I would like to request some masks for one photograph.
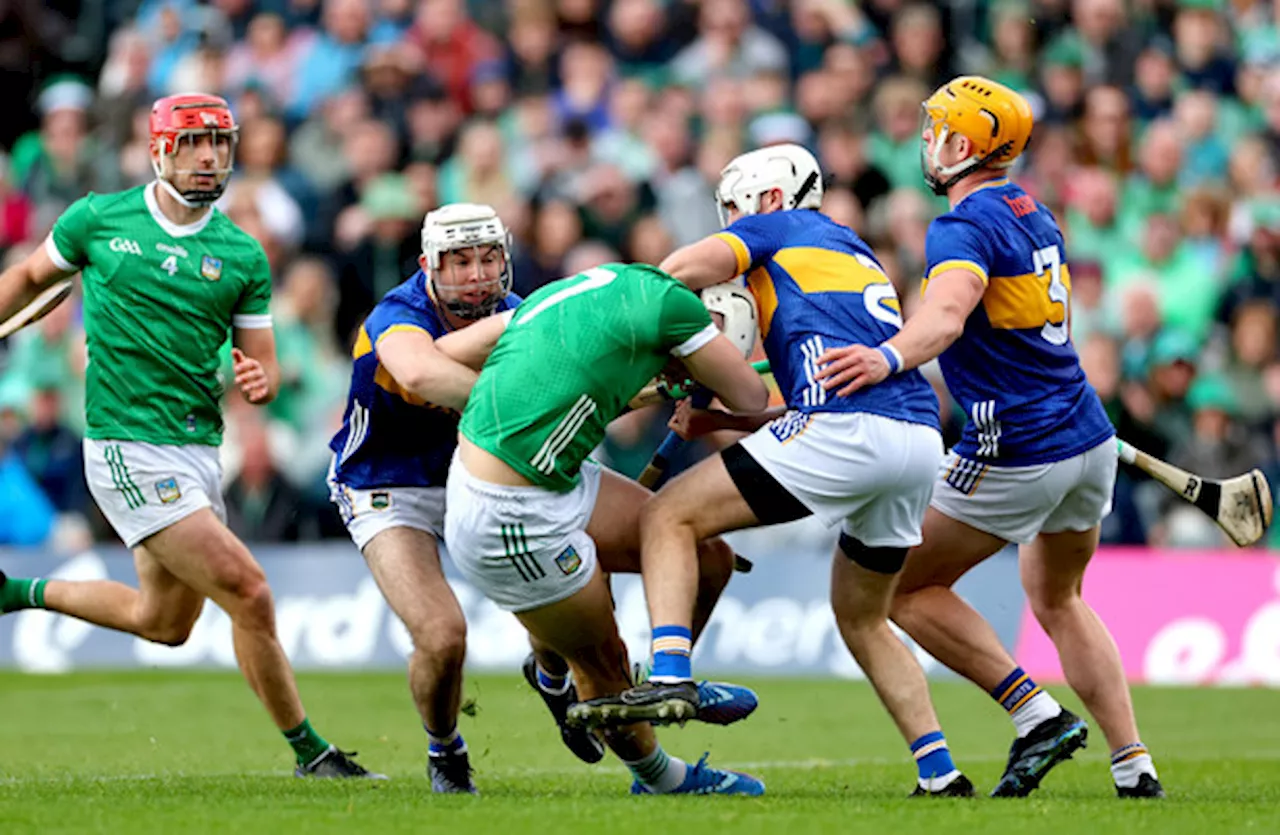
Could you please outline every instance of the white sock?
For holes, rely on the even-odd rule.
[[[1019,738],[1026,737],[1038,724],[1058,716],[1062,709],[1061,705],[1047,692],[1042,690],[1031,698],[1010,715]]]
[[[949,773],[942,775],[938,775],[927,778],[918,778],[918,784],[925,790],[931,792],[935,792],[943,790],[959,777],[961,776],[961,772],[957,769],[953,769]]]
[[[1144,745],[1139,742],[1123,747],[1112,754],[1111,770],[1115,784],[1120,787],[1131,788],[1136,786],[1141,775],[1145,773],[1158,780],[1158,776],[1152,759]]]
[[[659,744],[651,754],[637,761],[624,761],[628,768],[639,782],[651,791],[658,794],[671,792],[682,784],[686,776],[687,764],[678,758],[670,757]]]

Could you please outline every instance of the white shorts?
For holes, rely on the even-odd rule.
[[[221,467],[218,447],[202,445],[158,445],[142,442],[85,439],[83,447],[85,474],[91,495],[112,527],[128,547],[132,548],[148,537],[174,524],[202,508],[210,506],[221,521],[226,522],[226,512],[221,491]]]
[[[1091,530],[1110,512],[1118,461],[1115,439],[1108,439],[1092,449],[1063,461],[1023,467],[997,467],[949,454],[938,473],[931,505],[945,515],[1010,542],[1026,544],[1039,534]]]
[[[517,612],[532,610],[564,600],[584,588],[598,566],[595,544],[585,530],[594,509],[601,479],[600,466],[587,460],[581,467],[579,484],[566,494],[540,488],[497,485],[476,479],[464,468],[455,452],[447,482],[445,534],[452,561],[466,579],[502,609]]]
[[[336,506],[353,541],[361,551],[378,534],[390,528],[403,527],[424,531],[439,540],[443,538],[445,510],[445,487],[384,487],[369,489],[356,489],[343,484],[335,479],[331,468],[328,480],[330,499]]]
[[[870,548],[908,547],[921,543],[921,528],[943,450],[940,432],[930,427],[865,413],[822,412],[810,414],[791,411],[741,441],[742,446],[775,480],[828,527],[843,520],[843,532]]]

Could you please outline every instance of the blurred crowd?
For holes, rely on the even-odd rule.
[[[326,497],[327,442],[342,416],[352,334],[375,301],[416,269],[421,218],[434,206],[458,200],[492,203],[516,235],[515,290],[525,295],[546,282],[608,260],[650,262],[718,228],[712,193],[720,168],[737,153],[771,142],[800,142],[815,151],[830,179],[824,210],[871,241],[910,310],[918,295],[927,225],[946,206],[924,188],[918,161],[920,103],[938,84],[961,72],[982,73],[1024,92],[1036,108],[1037,130],[1015,177],[1057,215],[1067,235],[1073,294],[1072,334],[1085,366],[1121,434],[1139,447],[1206,476],[1230,476],[1260,465],[1275,479],[1280,431],[1280,192],[1280,0],[860,0],[12,0],[0,3],[0,147],[0,247],[10,264],[38,245],[60,212],[85,192],[119,189],[149,181],[147,112],[155,96],[196,89],[227,96],[242,127],[236,174],[219,207],[264,245],[276,279],[275,319],[284,380],[282,396],[263,411],[228,397],[225,460],[231,526],[251,541],[285,541],[344,535]],[[0,495],[8,500],[0,542],[66,542],[112,536],[87,499],[79,460],[84,352],[78,305],[69,305],[8,344],[0,390]],[[1120,544],[1214,546],[1224,541],[1208,520],[1155,484],[1123,474],[1103,540]],[[635,475],[665,431],[663,411],[649,409],[615,423],[601,453],[616,468]],[[950,440],[964,420],[944,399]]]

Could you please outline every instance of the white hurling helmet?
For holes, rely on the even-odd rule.
[[[512,289],[511,236],[493,208],[482,204],[456,203],[443,206],[427,214],[424,220],[421,234],[422,250],[428,265],[428,287],[434,300],[460,318],[474,320],[489,315]],[[501,247],[503,263],[501,276],[495,281],[482,281],[480,289],[488,291],[482,301],[468,301],[453,289],[466,282],[454,281],[445,293],[437,281],[442,265],[442,257],[445,253],[466,249],[480,250],[491,246]],[[475,284],[468,286],[466,291],[475,293]]]
[[[822,173],[816,158],[807,149],[795,144],[781,144],[762,148],[741,155],[732,160],[722,171],[716,195],[721,224],[728,225],[727,209],[734,206],[744,215],[754,215],[760,210],[760,198],[763,193],[776,188],[781,190],[785,209],[820,209],[823,197]]]
[[[751,356],[757,336],[758,318],[757,308],[753,295],[747,290],[733,283],[725,283],[704,288],[701,292],[701,299],[709,312],[722,315],[721,332],[743,353],[744,359]]]

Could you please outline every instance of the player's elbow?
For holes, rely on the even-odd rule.
[[[687,284],[689,259],[685,255],[684,248],[677,250],[669,255],[658,265],[660,270]]]
[[[416,365],[392,375],[401,388],[425,399],[431,400],[431,395],[435,393],[435,377],[430,370],[422,365]]]
[[[769,395],[767,387],[759,377],[752,372],[753,379],[744,380],[730,391],[718,392],[721,400],[730,410],[741,413],[754,413],[763,411],[767,408]]]
[[[967,312],[959,301],[951,299],[941,298],[934,301],[931,317],[927,317],[929,328],[933,333],[937,343],[939,351],[944,349],[958,339],[963,333],[967,316]]]
[[[16,288],[23,292],[29,292],[39,289],[38,277],[36,272],[27,261],[22,261],[0,272],[0,286]]]
[[[400,374],[393,375],[400,387],[425,402],[460,410],[465,407],[470,387],[431,363],[419,363],[410,368],[403,369]]]
[[[958,307],[943,310],[940,326],[938,330],[940,338],[944,340],[944,344],[948,346],[956,341],[963,333],[965,325],[966,317]]]
[[[705,258],[700,258],[695,250],[696,245],[690,245],[677,250],[661,262],[659,268],[695,291],[707,286],[724,282],[732,278],[733,274],[723,275],[714,262]]]

